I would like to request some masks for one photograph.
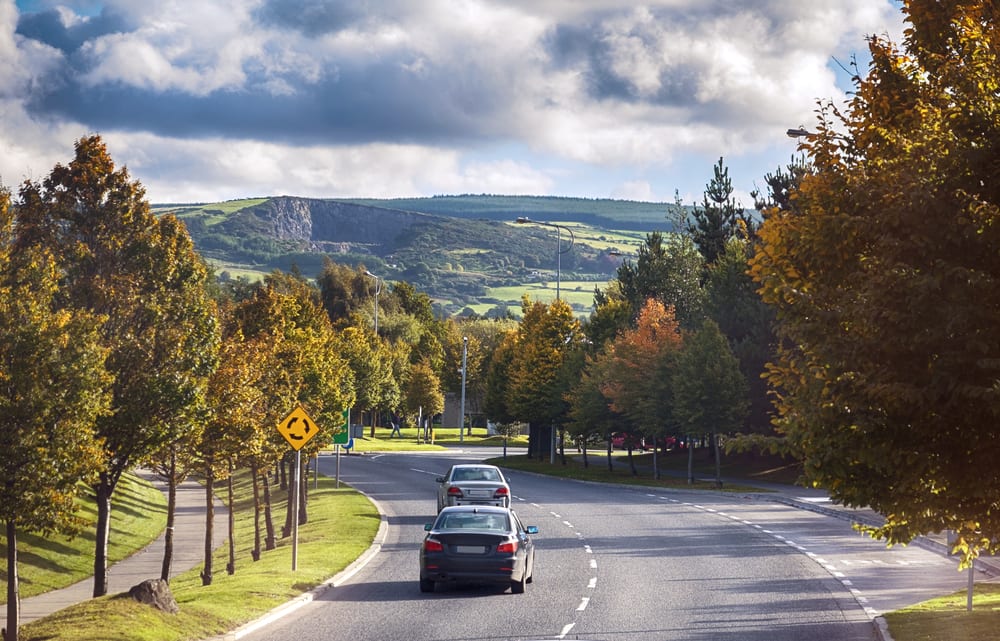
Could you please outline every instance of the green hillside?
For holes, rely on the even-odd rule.
[[[560,294],[581,315],[588,314],[593,303],[593,289],[610,281],[623,257],[634,256],[649,230],[666,230],[666,205],[626,201],[494,196],[451,196],[434,198],[382,200],[311,199],[284,197],[247,199],[205,204],[154,204],[156,214],[173,214],[185,222],[198,251],[212,264],[221,278],[255,279],[276,269],[284,271],[295,269],[312,278],[320,273],[325,258],[354,267],[361,265],[389,281],[406,281],[430,295],[442,314],[519,312],[522,293],[543,301],[556,298],[557,280],[561,280]],[[519,216],[560,223],[558,238],[565,253],[559,254],[555,228],[513,223]]]

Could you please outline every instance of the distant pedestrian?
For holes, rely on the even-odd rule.
[[[400,429],[400,421],[398,417],[394,417],[391,422],[392,426],[392,431],[389,438],[392,438],[397,435],[402,439],[402,435]]]

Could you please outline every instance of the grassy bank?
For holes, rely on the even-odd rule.
[[[170,588],[182,611],[176,615],[165,614],[121,594],[102,597],[72,606],[20,628],[22,641],[57,639],[68,641],[177,641],[202,639],[222,634],[259,617],[271,609],[317,586],[345,568],[370,546],[380,524],[379,515],[369,500],[346,486],[336,488],[334,479],[320,477],[317,488],[310,485],[308,523],[299,527],[297,571],[291,572],[291,537],[279,539],[275,549],[263,552],[259,561],[252,561],[253,533],[252,487],[245,473],[236,483],[236,572],[227,575],[228,550],[225,545],[214,554],[214,576],[211,586],[202,586],[201,565],[171,580]],[[275,487],[272,491],[274,522],[279,531],[285,516],[286,493]]]
[[[95,526],[83,530],[75,537],[18,533],[18,556],[19,594],[24,598],[69,586],[92,576],[95,547]],[[128,474],[123,476],[114,495],[108,549],[109,565],[114,563],[142,549],[157,538],[166,525],[166,500],[163,493],[134,475]],[[92,524],[97,520],[96,503],[92,500],[80,500],[77,516]],[[7,603],[7,575],[5,567],[0,573],[0,603]],[[6,537],[0,534],[0,548],[6,559]]]

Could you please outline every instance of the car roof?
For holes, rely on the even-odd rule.
[[[458,468],[482,468],[499,469],[497,466],[489,464],[477,463],[466,463],[462,464],[455,464],[451,467]]]
[[[462,505],[458,506],[447,506],[442,509],[440,513],[451,512],[484,513],[503,513],[503,514],[514,511],[509,508],[500,506],[482,505]]]

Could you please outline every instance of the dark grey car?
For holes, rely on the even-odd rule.
[[[510,507],[510,486],[502,471],[496,466],[485,464],[457,464],[452,466],[445,475],[436,479],[438,485],[437,506],[438,512],[447,506],[466,505],[488,505],[502,507]]]
[[[538,533],[537,526],[523,526],[515,513],[508,508],[488,506],[454,506],[444,508],[433,523],[425,525],[426,535],[420,550],[420,570],[419,583],[421,592],[433,592],[438,582],[467,583],[492,583],[509,585],[512,593],[524,593],[526,584],[532,582],[535,554],[534,545],[530,535]]]

